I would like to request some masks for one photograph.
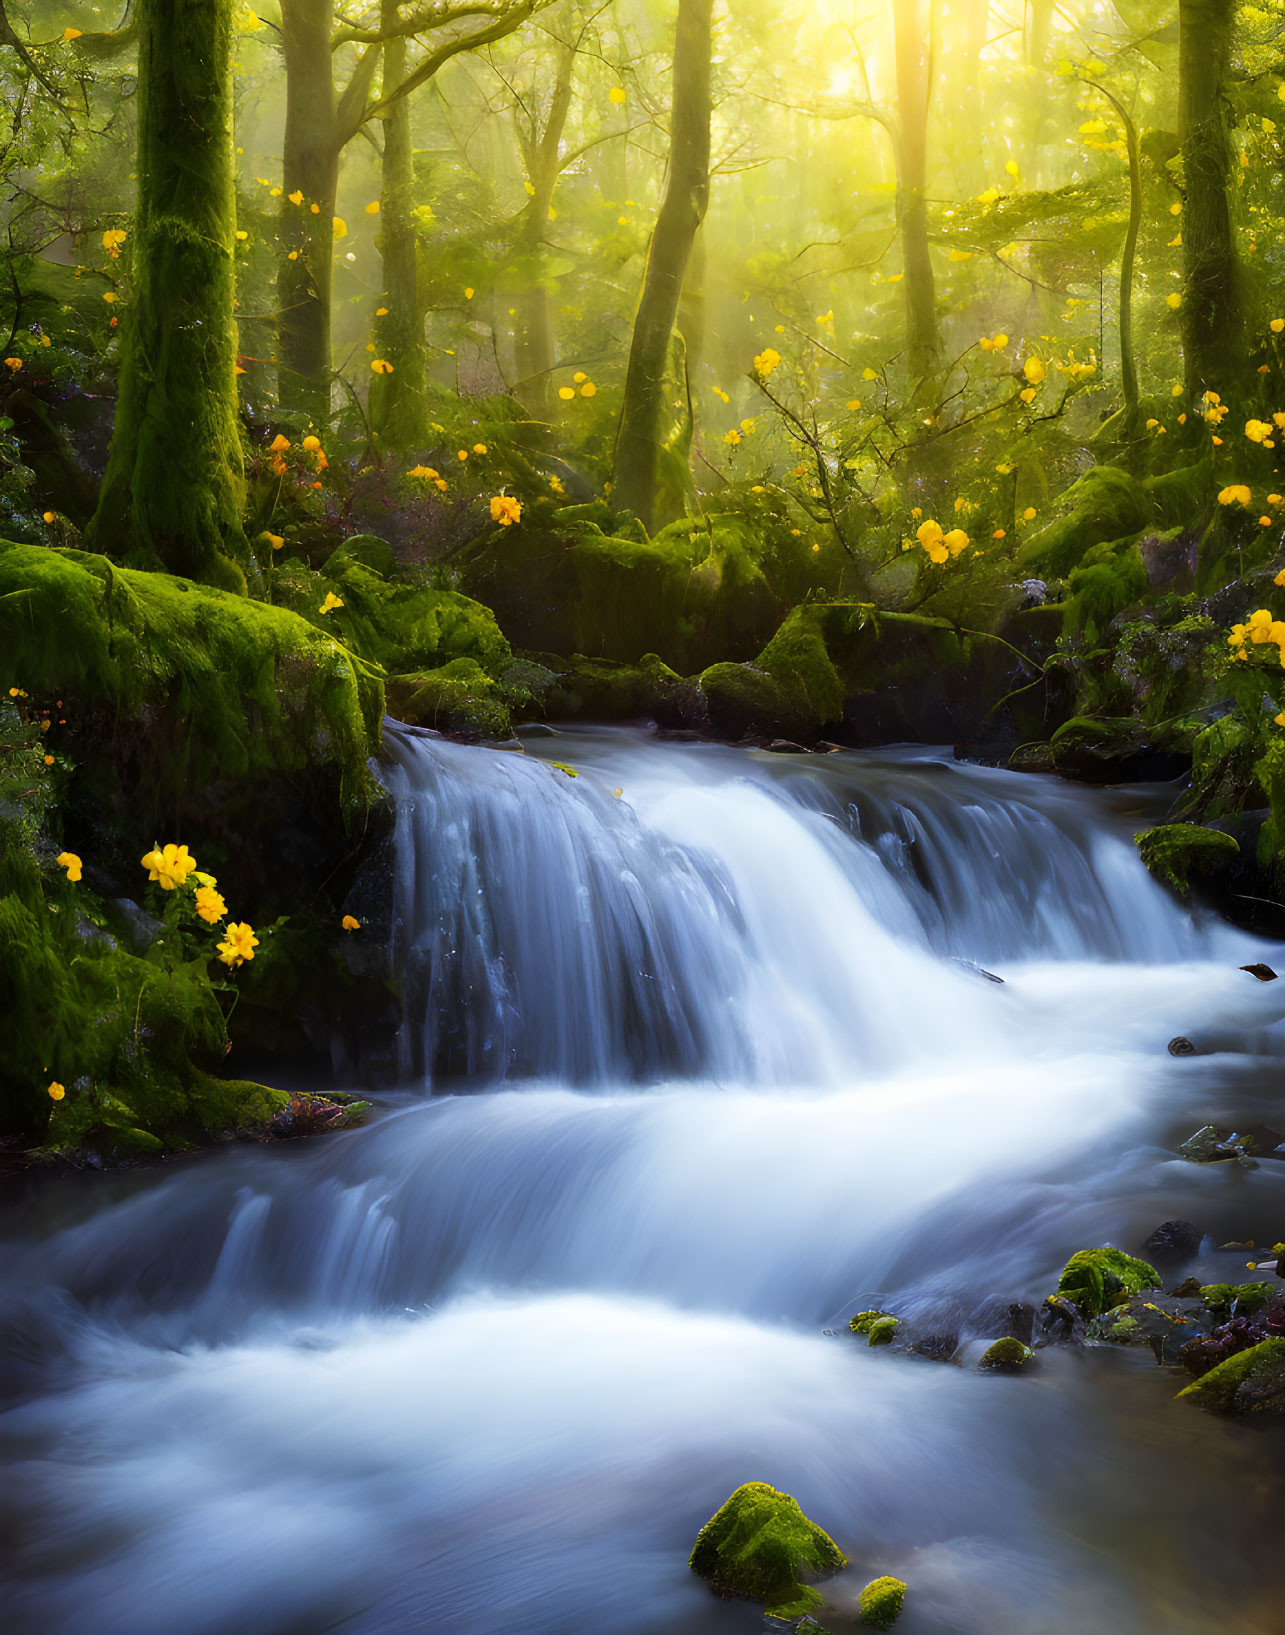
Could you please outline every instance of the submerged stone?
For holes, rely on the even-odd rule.
[[[978,1367],[988,1370],[1016,1371],[1026,1366],[1033,1357],[1033,1351],[1014,1336],[1005,1336],[992,1344],[982,1356]]]
[[[862,1626],[878,1630],[887,1630],[893,1627],[902,1609],[907,1586],[903,1581],[891,1576],[883,1576],[874,1580],[863,1589],[860,1596],[860,1617]]]
[[[701,1529],[689,1559],[691,1570],[707,1580],[716,1591],[764,1603],[770,1615],[796,1619],[822,1603],[822,1597],[800,1578],[804,1572],[817,1577],[827,1577],[847,1565],[847,1560],[825,1531],[807,1518],[793,1498],[760,1481],[741,1485]]]
[[[1078,1251],[1069,1259],[1060,1276],[1057,1293],[1072,1300],[1086,1317],[1092,1317],[1113,1306],[1124,1303],[1130,1295],[1161,1286],[1161,1278],[1149,1263],[1108,1246]]]
[[[1199,1227],[1187,1220],[1171,1220],[1163,1223],[1152,1233],[1143,1246],[1146,1251],[1155,1258],[1167,1257],[1175,1259],[1187,1259],[1197,1255],[1204,1235]]]
[[[849,1328],[852,1333],[866,1336],[868,1345],[877,1346],[889,1344],[894,1339],[900,1325],[898,1319],[891,1314],[876,1310],[858,1312],[850,1321]]]

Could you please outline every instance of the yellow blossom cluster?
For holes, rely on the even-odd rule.
[[[1250,646],[1271,644],[1276,646],[1279,652],[1281,665],[1285,668],[1285,621],[1276,620],[1267,609],[1258,609],[1250,615],[1248,622],[1234,624],[1227,643],[1233,649],[1233,657],[1240,660],[1247,660]]]
[[[422,464],[418,464],[409,470],[408,475],[414,478],[419,478],[430,482],[442,492],[446,492],[448,485],[437,470]]]
[[[560,387],[558,395],[564,401],[572,401],[576,396],[578,387],[579,395],[584,398],[593,398],[597,392],[597,385],[582,371],[577,371],[572,378],[572,384]]]
[[[522,509],[521,503],[514,497],[503,494],[491,497],[490,506],[491,519],[502,526],[511,526],[520,522]]]
[[[1000,333],[991,337],[981,336],[978,343],[982,350],[989,352],[1002,351],[1009,345],[1009,338],[1006,334]]]
[[[1219,426],[1229,412],[1228,407],[1222,403],[1220,396],[1216,391],[1206,391],[1203,395],[1204,410],[1203,414],[1206,421],[1215,427]]]
[[[916,539],[932,563],[941,564],[960,555],[970,544],[968,533],[958,527],[944,532],[939,522],[927,518],[916,531]],[[905,541],[903,548],[908,549],[914,548],[910,541]]]
[[[753,372],[761,378],[766,378],[782,363],[781,355],[774,348],[768,347],[753,358]]]

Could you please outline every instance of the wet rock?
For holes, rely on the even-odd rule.
[[[944,1334],[928,1335],[914,1341],[909,1348],[912,1354],[938,1361],[949,1361],[958,1349],[959,1343],[958,1334]]]
[[[1057,1293],[1073,1301],[1086,1318],[1090,1318],[1149,1288],[1161,1288],[1161,1278],[1149,1263],[1109,1246],[1077,1251],[1067,1263],[1060,1276]]]
[[[1169,1291],[1171,1297],[1182,1299],[1199,1298],[1201,1287],[1197,1278],[1188,1276],[1180,1285]]]
[[[1208,1163],[1236,1161],[1244,1164],[1256,1157],[1284,1157],[1285,1136],[1267,1126],[1252,1125],[1238,1131],[1220,1129],[1210,1124],[1202,1127],[1179,1146],[1178,1153],[1193,1163]]]
[[[1013,1336],[1006,1336],[992,1343],[980,1360],[979,1368],[986,1370],[1016,1371],[1026,1366],[1034,1355],[1029,1347]]]
[[[847,1561],[827,1533],[804,1515],[794,1498],[759,1481],[741,1485],[700,1530],[689,1560],[691,1570],[708,1581],[716,1591],[764,1603],[769,1614],[792,1623],[822,1603],[822,1597],[800,1576],[827,1577],[846,1566]]]
[[[1162,1259],[1178,1260],[1191,1258],[1198,1254],[1204,1234],[1193,1222],[1179,1219],[1161,1223],[1146,1241],[1143,1247],[1153,1260]]]
[[[872,1581],[862,1590],[859,1601],[861,1626],[866,1628],[885,1630],[892,1628],[901,1612],[907,1587],[903,1581],[891,1576],[884,1576]]]
[[[849,1328],[852,1333],[865,1336],[869,1345],[876,1346],[889,1344],[895,1337],[899,1324],[898,1319],[891,1314],[876,1310],[870,1310],[856,1313],[849,1323]]]
[[[1193,1042],[1184,1036],[1176,1036],[1168,1042],[1168,1052],[1171,1056],[1180,1057],[1189,1057],[1197,1054],[1196,1048]]]
[[[363,1122],[371,1103],[346,1096],[340,1099],[306,1093],[290,1095],[288,1103],[271,1116],[262,1127],[260,1138],[267,1140],[292,1139],[357,1126]]]
[[[1041,1338],[1044,1344],[1075,1344],[1083,1341],[1086,1330],[1085,1320],[1079,1309],[1071,1299],[1057,1294],[1046,1298],[1040,1309],[1039,1324]]]
[[[1051,773],[1055,771],[1054,755],[1051,746],[1045,742],[1033,742],[1017,746],[1011,753],[1007,762],[1008,769],[1021,772],[1040,773]]]
[[[772,740],[765,747],[768,752],[780,754],[806,754],[811,753],[807,747],[791,740],[781,738]]]
[[[971,1333],[979,1338],[999,1338],[1005,1336],[1013,1336],[1028,1345],[1033,1336],[1036,1313],[1034,1307],[1022,1302],[1008,1302],[994,1297],[983,1304],[970,1326]]]
[[[1143,1346],[1150,1347],[1158,1362],[1173,1366],[1179,1362],[1181,1349],[1197,1335],[1206,1333],[1212,1324],[1210,1314],[1198,1294],[1195,1298],[1134,1296],[1124,1303],[1094,1317],[1087,1325],[1086,1338],[1090,1343]]]
[[[1238,968],[1254,976],[1261,982],[1270,982],[1278,979],[1278,974],[1269,966],[1260,962],[1256,962]]]
[[[1233,1415],[1270,1414],[1285,1413],[1285,1338],[1271,1338],[1227,1358],[1178,1394],[1192,1400],[1198,1405],[1215,1412]]]

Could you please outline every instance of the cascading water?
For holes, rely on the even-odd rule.
[[[405,1084],[367,1130],[290,1147],[227,1151],[183,1165],[43,1191],[5,1230],[3,1332],[12,1393],[0,1429],[13,1475],[0,1499],[12,1545],[7,1625],[42,1635],[309,1635],[455,1631],[485,1635],[753,1631],[755,1608],[714,1600],[684,1564],[696,1529],[738,1483],[757,1477],[792,1492],[853,1559],[853,1584],[888,1570],[910,1581],[905,1635],[1125,1629],[1147,1635],[1277,1631],[1277,1590],[1266,1564],[1277,1521],[1257,1494],[1280,1439],[1222,1425],[1171,1401],[1174,1382],[1131,1354],[1041,1351],[1037,1372],[1011,1379],[859,1346],[844,1330],[851,1312],[878,1302],[923,1334],[992,1335],[995,1309],[1042,1298],[1072,1249],[1109,1241],[1134,1250],[1161,1219],[1190,1215],[1218,1240],[1281,1237],[1271,1171],[1185,1165],[1174,1145],[1197,1124],[1260,1117],[1284,1047],[1285,996],[1237,967],[1279,954],[1219,924],[1198,924],[1146,876],[1129,839],[1147,799],[955,765],[929,752],[784,757],[586,729],[528,738],[524,755],[454,745],[389,728],[387,782],[398,803],[395,927]],[[1236,1277],[1244,1256],[1209,1248],[1199,1274]],[[1164,1047],[1179,1032],[1225,1049],[1178,1061]]]

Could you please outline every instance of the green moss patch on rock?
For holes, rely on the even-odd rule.
[[[1094,547],[1124,539],[1145,529],[1154,519],[1157,505],[1142,483],[1125,471],[1113,466],[1090,467],[1060,498],[1061,514],[1028,539],[1018,554],[1018,562],[1024,571],[1037,572],[1044,578],[1066,578]]]
[[[1072,1255],[1060,1275],[1057,1293],[1070,1299],[1086,1317],[1094,1317],[1148,1288],[1160,1288],[1160,1276],[1149,1263],[1111,1247],[1080,1250]]]
[[[1193,884],[1219,876],[1230,860],[1239,856],[1239,844],[1232,836],[1213,829],[1192,824],[1177,823],[1160,825],[1134,836],[1143,862],[1154,877],[1184,899],[1190,896]]]
[[[510,699],[504,688],[473,659],[459,658],[437,669],[389,677],[386,688],[388,713],[408,725],[425,727],[468,738],[508,738],[511,734]]]
[[[51,696],[67,698],[146,726],[157,743],[157,777],[202,782],[337,761],[348,801],[356,801],[366,788],[365,762],[377,740],[384,699],[379,679],[331,632],[316,627],[293,613],[168,575],[120,568],[92,553],[0,542],[0,681]]]
[[[1285,1412],[1285,1338],[1271,1338],[1231,1356],[1177,1394],[1211,1411],[1232,1415]]]
[[[907,1587],[903,1581],[891,1576],[882,1576],[867,1584],[861,1592],[859,1600],[860,1622],[863,1627],[884,1631],[891,1629],[896,1622],[902,1610]]]
[[[739,1487],[701,1529],[688,1562],[692,1571],[706,1579],[717,1592],[763,1603],[768,1613],[783,1618],[799,1618],[821,1603],[823,1598],[801,1578],[804,1573],[821,1579],[846,1567],[846,1559],[826,1532],[806,1517],[794,1498],[762,1482],[750,1482]]]
[[[1015,1371],[1021,1369],[1031,1360],[1033,1353],[1031,1349],[1013,1336],[1005,1336],[992,1343],[980,1359],[979,1368],[987,1370]]]

